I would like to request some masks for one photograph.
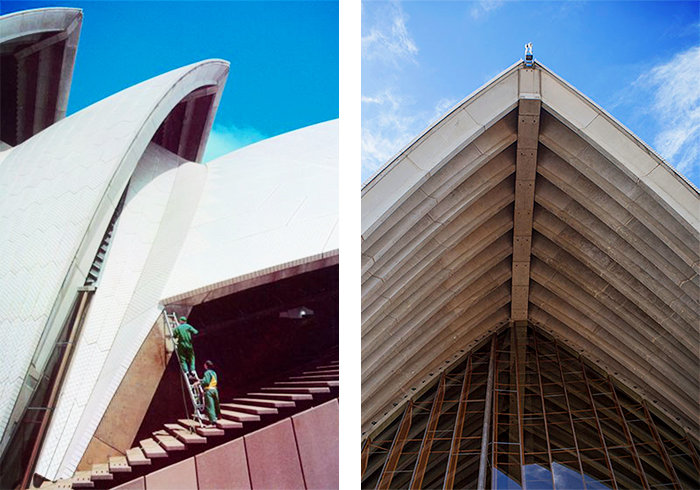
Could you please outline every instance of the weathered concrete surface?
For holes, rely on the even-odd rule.
[[[362,283],[362,426],[364,438],[383,424],[444,367],[502,323],[515,320],[537,324],[582,353],[652,401],[689,432],[700,436],[700,193],[651,150],[605,112],[540,64],[531,69],[512,67],[520,112],[513,111],[512,92],[481,100],[488,87],[462,103],[440,123],[426,131],[363,188]],[[472,118],[485,129],[477,137],[473,125],[465,125],[462,135],[452,116],[477,103],[493,120]],[[398,179],[407,164],[413,165],[413,180]],[[420,166],[410,157],[421,147],[419,162]],[[492,83],[499,85],[509,76],[502,75]]]
[[[133,442],[172,353],[171,349],[167,348],[163,320],[160,316],[135,357],[107,409],[78,466],[78,470],[89,470],[93,464],[107,461],[110,456],[125,455],[127,450],[133,447]]]

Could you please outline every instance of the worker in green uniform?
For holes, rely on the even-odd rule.
[[[209,420],[213,425],[221,415],[218,390],[217,385],[218,379],[216,374],[213,370],[214,365],[212,361],[208,360],[204,364],[205,369],[201,384],[204,390],[205,398],[205,407]]]
[[[178,355],[184,372],[192,376],[196,377],[195,362],[195,357],[192,342],[192,334],[198,334],[198,331],[187,322],[187,318],[183,316],[180,319],[180,323],[173,331],[173,335],[177,341],[177,345]]]

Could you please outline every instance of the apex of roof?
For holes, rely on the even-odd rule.
[[[406,197],[453,157],[517,106],[519,99],[540,99],[544,108],[610,160],[627,175],[649,187],[684,221],[690,230],[700,230],[700,191],[637,136],[603,109],[556,74],[537,61],[529,69],[521,59],[460,102],[427,128],[391,159],[362,185],[362,236],[369,234],[381,223],[382,218],[398,208]]]

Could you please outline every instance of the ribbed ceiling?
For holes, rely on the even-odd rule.
[[[382,171],[397,171],[414,160],[410,151],[429,148],[437,155],[441,146],[460,139],[458,123],[447,138],[439,133],[455,114],[467,112],[483,127],[476,139],[465,132],[458,150],[431,168],[372,221],[363,224],[362,327],[362,429],[364,438],[382,425],[416,392],[485,336],[513,318],[513,294],[524,294],[526,317],[652,401],[697,438],[700,433],[700,279],[700,233],[697,228],[700,200],[698,192],[645,146],[600,109],[540,66],[531,71],[519,66],[509,70],[518,80],[520,102],[515,105],[505,96],[498,116],[481,124],[471,108],[495,85],[504,85],[502,76],[468,99],[416,141]],[[539,101],[542,93],[533,195],[516,198],[516,183],[522,182],[522,141],[524,137],[522,99]],[[524,267],[526,288],[513,288],[514,246],[528,249],[526,262],[515,261],[516,267]],[[371,216],[377,201],[371,181],[363,196],[363,215]],[[514,237],[514,218],[527,213],[529,238]],[[524,94],[523,78],[539,71],[533,89]],[[653,162],[644,178],[625,159],[633,159],[640,167]],[[579,121],[592,107],[596,112],[591,118],[604,118],[603,123]],[[600,138],[590,133],[605,122],[607,129]],[[687,209],[696,210],[695,221],[685,219]],[[640,148],[645,158],[635,157]]]

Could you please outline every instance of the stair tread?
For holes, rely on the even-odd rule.
[[[168,456],[167,452],[154,440],[150,438],[139,441],[142,450],[146,457],[151,458],[160,458]]]
[[[71,478],[72,488],[91,488],[95,486],[91,478],[92,472],[90,471],[80,471],[75,473],[75,475]]]
[[[275,386],[296,387],[333,387],[339,384],[339,380],[306,380],[300,381],[295,380],[291,381],[287,381],[275,382]]]
[[[201,436],[207,437],[212,436],[223,436],[225,433],[223,429],[216,427],[203,427],[197,422],[190,419],[181,419],[177,421],[182,425],[187,428],[185,430],[192,428]]]
[[[337,373],[333,373],[331,374],[312,374],[296,376],[290,376],[289,380],[306,381],[337,381],[339,377]]]
[[[267,406],[273,406],[277,408],[289,408],[297,406],[294,401],[288,400],[261,399],[249,398],[236,398],[232,400],[235,402],[241,402],[252,403]]]
[[[167,451],[176,451],[185,450],[185,444],[166,432],[165,434],[159,434],[155,435],[156,441]]]
[[[312,400],[313,396],[311,394],[289,393],[270,392],[268,393],[248,393],[249,396],[256,397],[268,397],[273,399],[290,400],[300,401],[301,400]]]
[[[126,455],[128,461],[131,466],[142,465],[150,465],[151,463],[150,459],[146,457],[140,447],[135,447],[127,450],[127,457]]]
[[[207,442],[206,438],[194,432],[191,432],[178,424],[165,424],[165,426],[176,438],[184,443],[189,444],[203,444]]]
[[[114,456],[109,458],[109,469],[112,473],[125,472],[131,472],[131,468],[128,463],[126,456]]]
[[[112,480],[113,476],[110,471],[109,466],[107,463],[92,464],[91,479],[94,480]]]
[[[323,387],[294,387],[280,386],[278,387],[264,387],[260,389],[263,391],[280,391],[292,393],[328,393],[330,392],[329,388]]]
[[[278,413],[278,409],[271,407],[263,407],[232,403],[222,403],[221,407],[233,409],[242,412],[248,413],[252,413],[258,415],[273,415]]]
[[[233,419],[238,422],[251,422],[260,421],[260,417],[258,415],[230,410],[222,409],[221,411],[222,417],[229,418]]]
[[[219,418],[214,425],[220,429],[238,429],[243,427],[243,422],[235,421],[223,418]],[[209,420],[207,416],[205,416],[204,419],[209,424]]]
[[[310,371],[305,371],[301,374],[308,375],[312,375],[319,374],[319,375],[323,374],[327,374],[331,375],[340,373],[338,369],[318,369],[320,370]]]

